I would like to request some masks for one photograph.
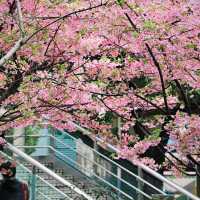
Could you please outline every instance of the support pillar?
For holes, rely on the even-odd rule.
[[[199,198],[200,196],[200,165],[199,165],[196,167],[197,169],[198,174],[196,176],[196,194]]]
[[[95,152],[94,155],[94,162],[95,162],[93,165],[93,172],[96,174],[98,174],[98,167],[95,163],[98,163],[98,154]],[[97,142],[98,141],[94,140],[94,148],[96,152],[97,150],[98,152],[98,147]]]
[[[36,200],[36,169],[34,165],[32,169],[31,185],[31,200]]]
[[[143,186],[144,184],[138,179],[137,181],[138,189],[142,191],[143,191]],[[138,176],[141,178],[143,178],[143,172],[141,168],[139,166],[138,169]],[[136,199],[141,200],[145,199],[143,198],[144,196],[140,193],[138,193],[138,198]]]
[[[117,183],[117,188],[121,190],[121,168],[117,167],[117,178],[118,176]],[[121,194],[122,193],[118,192],[118,200],[121,200]]]

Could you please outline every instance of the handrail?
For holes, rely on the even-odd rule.
[[[157,172],[156,172],[150,168],[144,165],[145,164],[140,164],[139,167],[153,176],[170,186],[175,188],[176,189],[180,192],[193,200],[200,200],[200,198],[199,198],[186,190],[181,187],[177,185],[172,181],[170,181],[166,178],[161,175]],[[114,152],[119,153],[119,150],[117,148],[110,144],[102,140],[101,138],[96,137],[94,138],[98,140],[98,141],[105,142],[103,143],[107,145],[107,147],[108,147],[114,151]],[[71,122],[75,127],[83,132],[84,128],[80,127],[79,125],[74,123],[75,122]],[[87,135],[89,131],[87,130],[85,130],[85,132]],[[90,134],[92,134],[91,132]]]
[[[9,143],[6,144],[7,148],[13,152],[13,153],[18,155],[33,165],[40,169],[46,173],[51,176],[59,182],[65,185],[71,189],[78,194],[83,196],[84,197],[89,200],[94,200],[93,198],[78,188],[74,185],[69,182],[56,174],[46,167],[40,163],[23,152],[14,146]]]
[[[148,182],[143,179],[137,175],[125,168],[120,165],[107,157],[96,150],[90,147],[87,148],[91,149],[94,152],[108,161],[121,169],[137,179],[150,187],[161,194],[166,195],[166,193],[158,188],[155,187],[155,186]],[[80,152],[75,152],[78,153],[82,157],[86,159],[90,162],[93,163],[113,176],[123,182],[130,187],[135,190],[139,193],[148,198],[151,199],[151,197],[147,194],[145,193],[141,190],[135,187],[123,179],[119,177],[115,174],[110,171],[101,165],[94,161],[92,161],[86,157],[87,156],[81,154]],[[50,137],[64,146],[71,149],[72,151],[76,151],[71,146],[63,142],[54,136],[52,135],[41,135],[41,137]],[[35,148],[36,146],[16,146],[19,148],[27,148],[27,147],[31,148]],[[70,138],[76,141],[77,141],[77,139],[70,135],[66,133]],[[37,148],[48,148],[48,146],[39,146],[37,145]],[[30,135],[30,137],[40,137],[40,135]],[[71,162],[75,162],[69,158]],[[10,137],[14,137],[12,136],[7,136]],[[22,136],[23,138],[23,135]]]
[[[157,188],[153,185],[143,179],[127,169],[123,167],[117,163],[107,157],[94,149],[90,147],[87,147],[97,154],[113,164],[134,177],[150,187],[160,193],[164,195],[166,195],[166,193],[161,190]],[[98,166],[102,169],[104,170],[116,178],[117,178],[121,181],[135,190],[139,193],[140,193],[144,196],[145,196],[150,199],[149,195],[148,195],[141,190],[135,187],[123,179],[119,177],[115,174],[110,171],[98,163],[89,159],[84,155],[83,155],[79,152],[75,152],[77,153],[82,157],[86,159],[90,162],[93,163]],[[71,149],[73,151],[75,151],[71,146],[66,144],[54,136],[52,135],[45,135],[47,136],[42,135],[41,137],[50,137],[52,138],[64,146]],[[19,148],[36,148],[34,147],[41,148],[48,148],[48,146],[40,146],[36,145],[38,146],[16,146]],[[70,135],[68,136],[72,138],[72,139],[77,140],[77,139]],[[36,137],[36,135],[29,135],[32,137]],[[40,138],[40,135],[37,135],[37,137],[39,136]],[[56,149],[54,148],[53,148],[54,150]],[[73,163],[73,160],[72,161]]]
[[[97,153],[97,154],[105,159],[110,162],[124,171],[135,177],[135,178],[139,180],[150,187],[158,192],[160,192],[160,193],[165,195],[166,193],[161,190],[157,188],[153,185],[143,179],[129,170],[120,165],[107,157],[96,150],[88,146],[87,146],[89,150],[90,148],[93,152]],[[68,148],[69,148],[73,150],[73,148],[59,140],[54,136],[50,135],[50,137],[51,137],[59,142]],[[72,136],[68,134],[66,135],[68,135],[73,139],[77,141],[77,139]],[[86,159],[88,160],[91,162],[92,162],[96,164],[96,162],[95,161],[90,161],[87,157]],[[100,165],[101,168],[104,168],[107,172],[108,170]],[[82,157],[86,157],[85,156],[79,153]],[[118,179],[124,180],[122,179],[118,177]],[[98,162],[97,164],[99,165]]]
[[[140,164],[139,167],[153,176],[170,186],[176,189],[180,192],[193,200],[200,200],[200,198],[199,198],[186,190],[181,187],[177,185],[172,181],[170,181],[166,178],[161,175],[157,172],[156,172],[148,167],[142,164]],[[110,144],[106,142],[102,139],[98,137],[95,137],[96,140],[100,142],[102,142],[110,149],[114,152],[119,153],[119,150],[117,148]],[[79,130],[83,132],[88,135],[88,134],[92,134],[92,133],[76,124],[73,122],[72,122],[76,127]],[[72,138],[74,137],[72,136],[71,136]],[[139,178],[141,179],[140,176]],[[46,135],[45,137],[47,137]],[[120,167],[122,167],[121,165]]]
[[[60,156],[67,158],[71,162],[79,166],[80,168],[85,169],[85,168],[75,161],[69,157],[70,156],[65,155],[54,148],[50,146],[17,146],[15,147],[22,148],[48,148],[55,152],[56,153],[60,154]],[[135,190],[139,193],[141,193],[141,194],[149,199],[152,199],[152,197],[135,187],[131,185],[131,184],[124,180],[118,177],[113,173],[111,172],[107,169],[95,162],[93,163],[95,163],[103,169],[107,171],[110,174],[116,178],[118,178],[123,182]],[[110,186],[111,187],[119,192],[125,196],[132,200],[133,198],[129,195],[125,193],[120,189],[110,183],[106,180],[105,180],[96,174],[97,173],[91,172],[94,176]],[[87,160],[91,162],[93,162],[89,160],[89,159]]]
[[[183,194],[184,194],[191,199],[196,200],[200,200],[200,198],[199,198],[186,190],[183,188],[179,186],[175,183],[174,182],[167,179],[158,173],[146,166],[142,164],[140,164],[140,167],[145,171],[149,173],[160,180],[164,182],[168,185],[176,189]]]
[[[130,187],[135,190],[139,193],[148,198],[149,199],[153,199],[149,195],[145,193],[141,190],[132,185],[123,179],[119,177],[115,174],[107,169],[101,165],[97,163],[94,161],[89,160],[88,158],[84,156],[85,159],[90,162],[97,165],[107,172],[108,173],[123,182]],[[68,156],[62,153],[51,146],[16,146],[19,148],[48,148],[55,152],[56,153],[60,154],[60,156],[67,158],[71,162],[79,166],[80,168],[85,169],[85,168],[75,161]],[[98,178],[102,181],[103,180],[103,182],[104,182],[119,192],[126,196],[126,194],[128,198],[132,199],[132,197],[131,197],[118,188],[114,186],[107,181],[101,178],[101,177],[96,174],[97,173],[92,172],[93,175]],[[80,155],[82,156],[81,153]],[[165,194],[164,191],[163,193]]]
[[[122,191],[118,188],[112,185],[106,180],[105,180],[96,174],[97,173],[92,172],[93,175],[98,178],[105,183],[109,185],[116,190],[125,196],[132,200],[133,198]],[[75,161],[68,156],[63,154],[63,153],[60,152],[56,150],[52,147],[50,146],[49,148],[55,152],[59,154],[64,157],[65,157],[71,161],[72,162],[79,166],[80,168],[85,169],[85,168],[78,163],[75,162],[77,161]]]
[[[110,174],[117,178],[131,187],[136,190],[137,190],[136,188],[126,181],[119,177],[115,174],[111,172],[106,168],[95,161],[93,161],[88,158],[86,157],[88,156],[83,155],[79,152],[75,152],[80,155],[82,155],[80,156],[84,158],[91,163],[93,163],[98,166],[102,169],[109,173]],[[68,148],[69,148],[74,151],[75,151],[71,146],[64,143],[58,139],[56,137],[52,136],[56,141],[60,142],[60,143]],[[107,160],[116,165],[116,166],[122,168],[120,169],[124,168],[122,167],[118,164],[114,162],[105,156]],[[127,170],[130,174],[135,176],[137,178],[135,174]],[[103,157],[104,157],[104,155],[99,153],[98,151],[98,153],[99,155]],[[92,152],[94,149],[91,148]],[[141,190],[137,191],[140,192],[140,191]],[[143,182],[143,179],[142,180]],[[161,192],[162,194],[162,191]]]

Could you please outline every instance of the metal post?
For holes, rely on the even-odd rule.
[[[121,189],[121,168],[117,167],[117,187],[120,191]],[[119,190],[118,195],[118,200],[121,200],[121,194]]]
[[[117,187],[120,191],[121,189],[121,184],[122,172],[120,167],[117,167],[117,178],[118,176],[117,183]],[[121,118],[119,117],[117,117],[117,132],[120,139],[120,143],[121,141]],[[122,193],[118,192],[118,199],[120,200],[121,198],[121,194]]]
[[[36,200],[36,168],[37,167],[33,166],[32,171],[31,186],[31,200]]]
[[[94,160],[95,163],[94,162],[93,167],[94,174],[98,174],[98,168],[97,170],[98,166],[95,164],[96,163],[98,163],[98,156],[94,151]],[[96,139],[94,142],[94,147],[95,151],[98,151],[98,147]]]
[[[143,184],[139,179],[137,180],[138,184],[138,189],[142,191],[143,191]],[[143,175],[142,168],[138,166],[138,176],[141,178],[143,178]],[[143,195],[140,193],[138,193],[138,200],[143,200]]]
[[[54,129],[52,134],[53,136],[52,138],[50,134],[49,138],[50,136],[50,146],[52,146],[55,150],[56,148],[56,142],[55,138],[56,138],[55,130]],[[55,164],[56,162],[56,153],[54,151],[50,151],[52,156],[53,163]]]
[[[196,194],[199,198],[200,196],[200,174],[199,176],[200,172],[200,165],[197,165],[196,170],[197,168],[196,182]]]

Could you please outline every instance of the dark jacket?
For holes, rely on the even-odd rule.
[[[1,180],[0,183],[0,200],[27,200],[29,199],[29,195],[28,188],[27,184],[23,183],[16,179],[11,179],[13,180]]]

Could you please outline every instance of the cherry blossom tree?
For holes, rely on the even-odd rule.
[[[160,169],[169,164],[175,169],[185,173],[189,166],[199,174],[195,166],[199,166],[200,150],[199,118],[200,110],[199,104],[200,100],[200,59],[199,50],[200,28],[200,1],[183,0],[118,0],[96,1],[84,0],[67,2],[63,0],[54,1],[18,0],[0,0],[0,31],[0,103],[1,107],[0,122],[0,128],[2,132],[10,128],[29,125],[40,122],[44,118],[55,127],[75,131],[74,122],[97,133],[112,128],[103,119],[107,113],[113,113],[122,119],[122,136],[109,136],[109,142],[115,143],[121,152],[118,156],[124,158],[128,158],[135,164],[141,162],[154,168]],[[175,149],[178,156],[170,152]],[[167,143],[169,139],[173,140],[172,144]]]

